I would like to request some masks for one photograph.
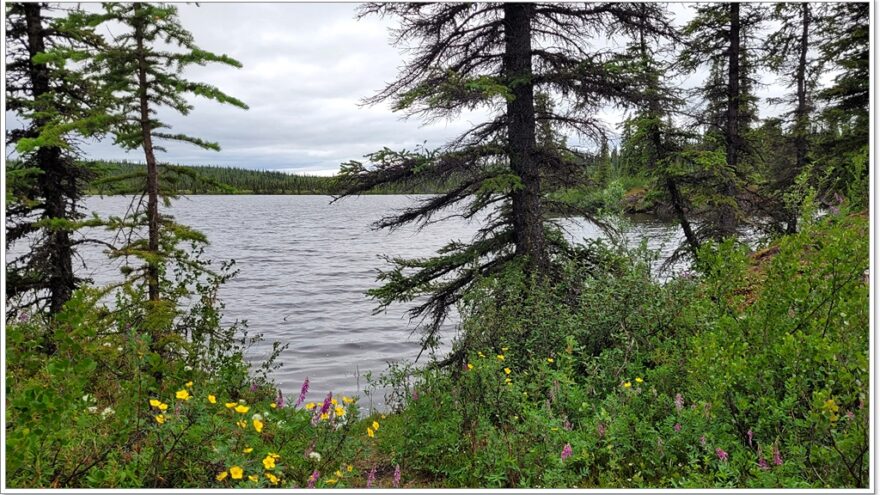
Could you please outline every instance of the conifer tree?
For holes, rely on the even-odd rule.
[[[219,150],[219,144],[183,134],[164,132],[169,126],[156,118],[157,110],[162,107],[187,115],[193,108],[186,96],[198,96],[245,109],[246,105],[209,84],[188,80],[182,72],[189,66],[219,63],[238,68],[242,65],[226,55],[219,55],[200,49],[194,42],[192,35],[180,24],[176,6],[168,4],[134,3],[109,3],[104,5],[103,22],[114,23],[114,38],[96,59],[98,70],[115,97],[112,114],[115,120],[113,130],[116,143],[126,149],[143,149],[147,170],[138,176],[145,178],[146,206],[140,199],[132,219],[118,220],[118,226],[131,228],[146,224],[148,239],[137,239],[115,250],[117,255],[134,256],[144,260],[145,265],[139,274],[145,278],[150,301],[160,301],[160,271],[170,258],[183,263],[183,253],[174,246],[180,241],[205,241],[200,234],[175,222],[171,217],[160,215],[159,200],[164,199],[166,206],[174,190],[160,187],[163,182],[171,188],[174,174],[187,173],[183,168],[166,165],[160,166],[155,153],[165,150],[158,142],[172,141],[189,143],[205,149]],[[122,31],[116,33],[116,23],[122,27]],[[164,173],[160,180],[160,167]]]
[[[7,166],[7,250],[13,243],[30,241],[30,250],[19,256],[6,260],[6,294],[9,311],[20,310],[19,304],[47,309],[53,314],[61,310],[81,281],[74,274],[74,258],[77,245],[93,240],[74,237],[74,233],[83,225],[80,205],[87,169],[77,163],[78,154],[76,144],[78,138],[98,136],[107,128],[101,89],[78,62],[93,55],[95,46],[101,42],[87,22],[88,15],[75,9],[51,8],[41,3],[9,3],[6,7],[6,98],[6,108],[26,123],[24,127],[7,130],[7,142],[18,154]]]
[[[545,196],[546,182],[577,175],[582,166],[575,153],[540,144],[535,133],[539,123],[549,123],[560,132],[571,132],[598,144],[605,131],[594,115],[603,104],[628,104],[638,97],[634,80],[619,68],[618,52],[587,49],[590,36],[630,35],[642,24],[652,35],[672,32],[656,4],[641,10],[632,4],[468,4],[370,4],[362,7],[361,15],[395,16],[401,23],[394,33],[396,44],[413,50],[397,79],[369,100],[369,104],[390,101],[396,110],[427,119],[453,118],[464,109],[486,108],[494,113],[490,121],[480,123],[439,149],[410,151],[383,150],[368,156],[370,166],[357,162],[344,163],[340,173],[350,186],[345,195],[363,193],[383,184],[405,181],[440,181],[455,185],[447,192],[377,222],[378,227],[393,228],[413,222],[423,225],[450,208],[467,220],[486,213],[485,223],[471,243],[451,242],[434,257],[414,260],[393,259],[394,268],[379,275],[385,285],[371,292],[383,307],[393,302],[425,297],[409,314],[427,318],[425,345],[432,345],[449,308],[457,302],[477,278],[490,277],[513,263],[538,280],[553,276],[557,261],[577,255],[547,220],[549,210],[563,206]],[[559,105],[545,105],[546,113],[536,111],[535,94],[553,95]]]

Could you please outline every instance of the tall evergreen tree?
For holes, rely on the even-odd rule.
[[[17,257],[6,260],[6,295],[8,303],[15,298],[20,303],[48,309],[53,314],[61,310],[81,281],[74,275],[73,264],[76,246],[89,240],[74,238],[74,233],[81,225],[80,202],[87,170],[77,163],[76,138],[100,135],[107,123],[99,88],[77,62],[91,55],[99,39],[85,21],[87,16],[75,9],[53,13],[45,3],[9,3],[6,7],[6,98],[6,110],[15,113],[26,126],[7,130],[7,142],[19,154],[7,168],[7,249],[15,242],[30,241],[30,250]],[[11,311],[18,309],[18,304],[8,304]]]
[[[632,4],[464,4],[386,4],[364,5],[360,15],[392,15],[401,21],[394,40],[414,51],[397,79],[367,102],[391,101],[395,109],[430,119],[451,118],[463,110],[482,107],[494,112],[492,120],[479,124],[438,150],[413,152],[385,150],[369,155],[372,167],[356,162],[344,164],[341,173],[351,186],[345,195],[362,193],[382,184],[403,181],[441,180],[456,184],[450,191],[376,222],[378,227],[394,228],[411,222],[424,224],[447,208],[460,208],[459,215],[470,220],[483,211],[489,216],[472,243],[452,242],[431,259],[393,259],[394,268],[379,277],[386,285],[371,292],[383,306],[425,295],[426,300],[410,310],[413,317],[429,317],[424,345],[435,344],[436,333],[449,310],[478,277],[490,277],[511,263],[521,263],[526,272],[539,279],[552,275],[556,261],[576,254],[558,231],[548,224],[547,213],[560,205],[545,196],[544,185],[556,177],[573,176],[583,165],[557,146],[542,146],[535,137],[539,120],[599,142],[604,131],[594,116],[597,109],[608,103],[626,104],[636,100],[637,89],[631,76],[620,70],[618,54],[608,50],[588,50],[590,36],[630,35],[642,24],[650,33],[663,34],[672,30],[655,4],[642,9]],[[536,112],[535,94],[555,95],[560,105],[545,105],[545,113]]]
[[[109,3],[104,5],[103,21],[120,25],[123,31],[114,32],[114,38],[96,60],[101,76],[116,97],[113,110],[115,142],[126,149],[142,149],[146,160],[145,185],[146,206],[140,200],[132,219],[119,223],[128,227],[146,224],[148,236],[146,240],[138,239],[117,250],[117,255],[134,256],[143,259],[146,265],[141,273],[145,278],[150,301],[160,301],[160,271],[169,258],[180,258],[181,254],[174,246],[180,240],[204,241],[201,235],[174,222],[173,218],[160,215],[159,202],[163,197],[167,201],[174,191],[160,188],[160,168],[166,171],[167,175],[186,172],[180,167],[160,166],[155,153],[164,150],[157,141],[186,142],[205,149],[219,150],[219,144],[186,135],[163,132],[169,126],[156,118],[157,110],[162,106],[186,116],[193,108],[186,95],[199,96],[245,109],[246,105],[211,85],[187,79],[182,72],[189,66],[219,63],[238,68],[242,65],[226,55],[219,55],[200,49],[194,42],[192,35],[181,25],[174,5],[142,3]]]

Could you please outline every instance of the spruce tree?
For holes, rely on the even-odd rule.
[[[12,112],[25,123],[25,127],[7,129],[7,144],[18,154],[7,165],[7,194],[6,239],[7,249],[15,243],[29,241],[29,251],[6,261],[6,295],[9,312],[16,312],[23,305],[47,310],[53,314],[59,312],[82,281],[74,273],[74,258],[77,246],[92,240],[73,236],[82,225],[81,199],[88,170],[78,162],[77,139],[98,136],[105,131],[107,122],[101,89],[78,62],[92,56],[100,40],[89,25],[87,14],[75,9],[53,8],[41,3],[9,3],[6,7],[6,110]]]
[[[546,197],[546,183],[576,176],[583,164],[574,151],[541,144],[535,135],[541,123],[548,123],[560,132],[567,131],[598,144],[605,132],[594,113],[605,104],[629,104],[638,98],[634,79],[619,68],[618,52],[588,49],[590,37],[631,36],[640,25],[654,35],[672,32],[656,4],[641,8],[631,4],[466,4],[371,4],[362,7],[361,15],[394,16],[400,23],[394,34],[396,44],[413,50],[397,79],[366,102],[391,102],[395,109],[427,120],[453,118],[466,109],[487,108],[493,115],[437,150],[395,151],[387,149],[369,155],[369,166],[356,161],[344,164],[340,173],[349,186],[345,195],[359,194],[388,183],[436,181],[449,186],[449,191],[379,221],[376,227],[395,228],[412,222],[423,226],[447,209],[458,209],[453,214],[469,220],[486,213],[485,223],[471,242],[451,242],[434,257],[413,260],[393,259],[394,268],[379,275],[385,285],[370,292],[384,307],[395,301],[408,301],[424,295],[425,300],[410,310],[412,318],[426,317],[424,346],[432,345],[450,307],[456,304],[476,279],[491,276],[514,264],[539,281],[552,277],[559,262],[578,253],[548,221],[548,212],[567,206]],[[556,105],[545,105],[546,113],[536,111],[536,94],[553,95]]]

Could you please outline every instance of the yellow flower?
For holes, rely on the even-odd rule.
[[[150,398],[149,403],[151,406],[152,407],[156,407],[157,409],[162,402],[156,399],[151,399]]]
[[[275,459],[272,455],[267,455],[262,461],[264,468],[268,470],[270,469],[274,469],[276,466]]]
[[[349,465],[346,466],[346,471],[348,472],[352,472],[353,470],[353,466],[349,464]]]
[[[355,401],[351,398],[346,396],[343,396],[342,399],[345,404],[350,404],[354,402]]]
[[[190,388],[192,388],[193,384],[193,382],[192,381],[188,381],[185,385],[185,387]]]
[[[507,347],[502,347],[502,349],[500,349],[504,352],[506,352],[510,349]]]
[[[223,481],[228,476],[228,472],[226,471],[220,472],[222,473],[217,474],[216,479],[218,481]]]
[[[159,414],[154,417],[156,422],[161,425],[162,424],[164,424],[166,420],[164,415],[163,414]]]
[[[470,363],[468,363],[467,366],[468,370],[471,370],[475,367]]]
[[[278,458],[279,460],[281,456],[279,454],[270,452],[267,455],[277,460]]]
[[[244,414],[248,412],[250,408],[248,407],[250,406],[240,405],[242,404],[235,406],[235,411],[241,414]]]
[[[640,377],[636,377],[635,380],[638,383],[643,383],[643,379]]]
[[[623,384],[624,389],[625,388],[629,388],[633,385],[630,384],[632,383],[628,381]]]
[[[316,403],[312,402],[308,403],[307,403],[305,407],[307,410],[311,410],[315,408],[316,407]]]
[[[320,420],[325,421],[325,420],[329,420],[329,413],[324,413],[320,415]]]
[[[225,407],[228,408],[233,408],[238,405],[236,402],[227,402],[226,404],[225,402]]]
[[[191,396],[190,395],[188,391],[184,389],[177,391],[175,395],[177,399],[184,400],[189,400]]]
[[[208,397],[208,401],[212,404],[216,404],[216,397],[213,395],[209,394]]]
[[[555,361],[554,358],[550,357],[551,358],[547,358],[547,362],[552,364]]]
[[[511,373],[511,369],[509,368],[504,368],[504,373],[508,375]]]
[[[337,399],[333,398],[331,399],[331,403],[333,406],[337,406],[338,404],[338,403]]]
[[[236,425],[243,429],[246,429],[247,427],[247,423],[245,420],[241,419],[236,422]]]
[[[372,424],[373,429],[376,431],[378,431],[380,425],[379,424],[377,421],[373,421]]]
[[[251,447],[246,447],[248,448],[243,449],[243,453],[251,453],[254,449]]]
[[[253,419],[253,425],[255,430],[259,433],[262,431],[264,424],[263,422],[257,419]]]
[[[326,481],[326,483],[332,485],[337,483],[337,480],[332,478]]]
[[[558,427],[551,427],[550,430],[555,432],[556,431],[560,430],[559,429]]]
[[[277,407],[276,403],[272,402],[274,403],[270,403],[269,407],[273,409],[275,409]]]
[[[500,354],[495,357],[500,361],[504,361],[505,359],[504,355],[502,354]]]
[[[278,484],[279,478],[270,472],[266,472],[264,473],[267,479],[273,484]]]
[[[482,358],[486,356],[481,352],[478,352],[478,356]]]
[[[165,412],[168,408],[168,405],[165,403],[160,403],[158,407],[160,410],[161,411]]]
[[[249,474],[248,479],[253,482],[257,482],[258,480],[258,476],[256,475],[250,475]]]
[[[512,381],[510,378],[506,378],[505,381],[506,384],[510,385]]]
[[[342,478],[343,476],[343,474],[341,470],[336,470],[334,474],[337,478]]]
[[[346,415],[345,414],[345,410],[344,408],[340,406],[336,406],[334,410],[334,411],[337,417]]]
[[[232,479],[242,479],[243,475],[243,470],[241,467],[237,466],[233,466],[229,468],[229,472],[231,476]]]
[[[373,438],[374,436],[374,431],[370,428],[368,426],[367,431],[367,433],[368,437]]]

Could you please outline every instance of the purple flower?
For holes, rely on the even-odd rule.
[[[561,455],[561,460],[564,461],[572,455],[572,449],[570,444],[566,443],[562,450]]]
[[[758,467],[763,470],[769,470],[769,466],[763,455],[760,455],[758,463]]]
[[[310,477],[309,476],[308,484],[307,488],[315,488],[315,484],[320,475],[320,473],[318,470],[314,470]]]
[[[331,404],[332,396],[332,392],[329,392],[324,401],[320,409],[316,409],[315,413],[312,419],[312,426],[316,425],[320,419],[322,415],[328,413]]]
[[[418,390],[414,388],[413,391],[412,395],[412,399],[413,401],[417,401],[419,397],[419,395]]]
[[[680,432],[682,428],[682,426],[680,423],[676,423],[674,426],[674,430],[677,432]]]
[[[284,398],[282,393],[281,390],[278,390],[278,394],[276,398],[275,405],[276,403],[276,408],[283,408],[285,404]]]
[[[253,382],[250,387],[250,392],[256,392],[257,388],[257,384],[254,382]]]
[[[752,446],[753,442],[753,432],[750,428],[747,432],[747,434],[749,446]]]
[[[304,401],[309,390],[309,379],[310,378],[306,377],[302,385],[300,394],[294,406],[294,408],[301,406]]]
[[[716,454],[720,461],[727,461],[729,457],[729,455],[727,452],[720,448],[716,448],[715,451]]]
[[[393,475],[393,487],[395,488],[399,488],[400,479],[401,477],[401,473],[399,464],[397,464]]]
[[[606,431],[606,427],[603,423],[599,423],[597,426],[597,433],[599,437],[600,438],[604,438]]]
[[[371,488],[373,483],[375,479],[376,470],[375,465],[370,471],[368,474],[366,485],[367,488]]]
[[[783,465],[783,460],[779,449],[778,446],[774,446],[773,453],[773,459],[774,465],[779,466]]]
[[[18,320],[20,321],[18,322],[24,323],[28,322],[30,317],[28,313],[24,312],[20,314]]]
[[[674,402],[676,410],[680,412],[683,408],[684,406],[684,399],[681,393],[678,393],[675,395]]]
[[[706,436],[701,434],[700,441],[701,446],[705,446],[706,444]]]

